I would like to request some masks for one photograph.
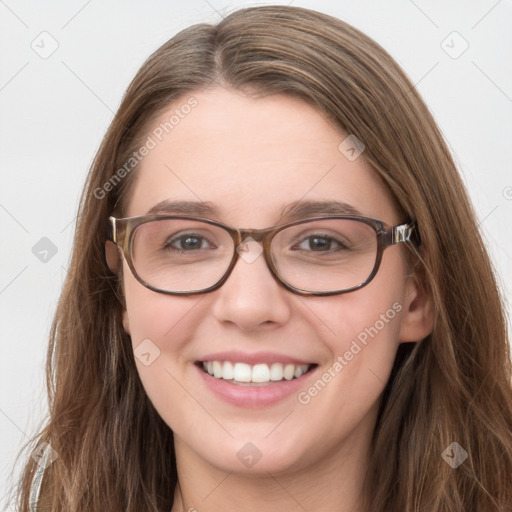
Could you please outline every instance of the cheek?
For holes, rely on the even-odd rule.
[[[401,318],[403,306],[397,295],[387,293],[382,296],[378,294],[362,294],[357,298],[358,291],[351,297],[340,301],[336,310],[337,319],[331,321],[333,335],[323,339],[328,347],[332,362],[328,367],[334,367],[334,373],[341,376],[340,381],[346,381],[344,385],[351,389],[356,387],[360,390],[367,388],[366,381],[372,381],[375,377],[384,384],[391,369],[398,345]],[[325,323],[330,323],[328,318]]]
[[[173,328],[179,323],[181,327],[183,321],[198,300],[198,297],[179,297],[157,293],[143,286],[133,277],[125,262],[124,277],[124,286],[126,301],[126,307],[125,318],[134,346],[147,337],[160,343],[165,339],[171,337]]]
[[[405,288],[405,264],[398,254],[388,253],[384,255],[380,270],[371,283],[365,287],[344,297],[345,302],[342,307],[347,322],[350,345],[346,346],[347,338],[343,336],[346,352],[346,359],[357,359],[356,367],[364,363],[369,368],[376,367],[385,373],[390,370],[398,345],[402,314],[404,308]]]
[[[328,348],[329,360],[324,361],[324,366],[313,386],[303,391],[303,395],[299,397],[299,403],[312,405],[319,410],[319,414],[327,413],[334,407],[341,409],[354,418],[360,417],[377,401],[387,382],[392,368],[399,342],[401,320],[404,310],[405,286],[405,269],[404,262],[394,254],[395,258],[383,259],[381,270],[371,283],[359,290],[345,295],[326,297],[324,301],[316,303],[310,302],[311,308],[320,321],[316,320],[318,333],[324,324],[330,327],[322,337],[323,343]]]
[[[128,327],[138,373],[151,400],[164,390],[168,390],[173,381],[172,376],[181,373],[185,362],[190,361],[190,341],[194,336],[199,308],[195,308],[201,299],[196,296],[182,297],[173,296],[157,293],[144,287],[128,271],[124,279],[126,302],[125,322]],[[179,395],[181,390],[177,387],[174,396]]]
[[[180,383],[183,379],[183,362],[187,361],[190,340],[193,336],[197,319],[194,313],[194,308],[200,299],[194,296],[188,297],[171,296],[154,292],[141,285],[132,275],[127,268],[124,274],[124,285],[127,309],[125,313],[134,352],[134,358],[140,379],[149,398],[166,422],[173,428],[175,419],[181,415],[185,406],[192,409],[194,405],[190,397]]]
[[[374,382],[378,389],[387,381],[398,346],[401,318],[403,307],[401,301],[390,296],[380,297],[374,295],[363,300],[354,302],[350,307],[345,308],[347,314],[346,329],[336,344],[336,351],[335,358],[341,365],[346,378],[351,379],[351,387],[358,387],[360,391],[373,388],[365,384]]]

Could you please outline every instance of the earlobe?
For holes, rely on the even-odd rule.
[[[400,332],[399,342],[417,342],[422,340],[432,332],[433,326],[433,319],[432,300],[430,294],[426,288],[420,285],[416,276],[411,276],[408,280]]]

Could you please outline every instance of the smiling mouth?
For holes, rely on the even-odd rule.
[[[297,379],[310,371],[318,365],[315,364],[307,364],[301,365],[289,364],[285,364],[277,362],[272,364],[260,363],[252,365],[240,362],[220,361],[198,361],[196,365],[212,377],[218,379],[227,381],[231,383],[244,386],[263,385],[285,381],[289,381]]]

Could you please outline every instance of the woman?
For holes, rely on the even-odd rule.
[[[52,329],[48,361],[50,420],[35,440],[20,487],[19,510],[54,511],[229,511],[233,510],[398,511],[504,511],[512,508],[512,400],[510,359],[502,302],[468,197],[439,129],[409,80],[383,48],[344,22],[309,10],[290,7],[260,7],[237,11],[215,26],[198,24],[178,34],[154,53],[133,80],[95,158],[80,205],[73,258]]]

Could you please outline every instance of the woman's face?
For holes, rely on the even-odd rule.
[[[127,305],[123,324],[131,336],[139,375],[151,402],[174,433],[179,457],[186,452],[191,458],[229,472],[257,473],[299,470],[332,457],[364,457],[375,423],[379,400],[390,373],[399,342],[421,340],[430,330],[418,307],[420,300],[414,281],[408,278],[403,246],[387,248],[377,275],[368,285],[352,293],[330,296],[298,296],[280,286],[273,278],[262,256],[240,259],[225,284],[214,292],[190,296],[174,296],[155,293],[137,282],[124,261],[123,276]],[[344,134],[308,104],[282,94],[254,100],[237,92],[216,88],[194,94],[194,108],[183,108],[190,96],[173,104],[147,134],[155,143],[136,169],[125,216],[141,216],[163,201],[207,202],[218,210],[218,216],[208,216],[237,228],[264,228],[284,223],[280,211],[294,202],[335,201],[346,203],[366,215],[394,225],[402,222],[387,191],[361,155],[338,149],[348,134]],[[213,361],[249,364],[265,374],[264,364],[271,370],[274,363],[309,365],[312,369],[297,379],[245,385],[206,374],[199,363]],[[171,129],[165,124],[173,114],[177,115]],[[176,213],[160,206],[159,213]]]

